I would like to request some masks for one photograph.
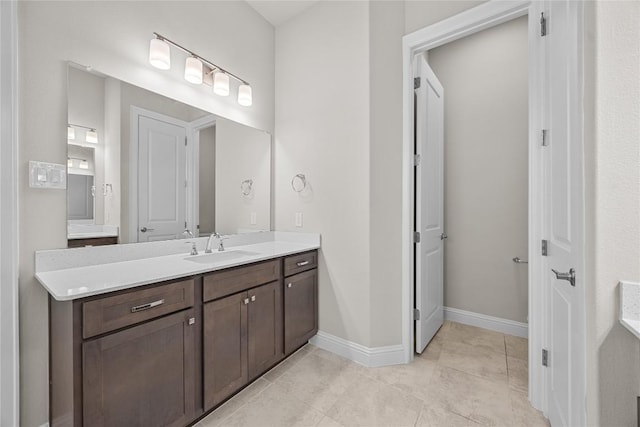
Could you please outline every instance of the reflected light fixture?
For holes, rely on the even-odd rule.
[[[76,128],[86,129],[85,138],[86,143],[94,144],[98,144],[98,135],[96,130],[97,129],[81,125],[74,124],[68,123],[68,144],[82,145],[82,142],[78,143],[75,139]]]
[[[82,169],[89,169],[89,165],[87,160],[81,160],[80,165],[79,163],[79,168]]]
[[[238,103],[243,106],[251,106],[252,104],[252,90],[250,85],[244,85],[244,84],[239,86],[238,91]]]
[[[163,40],[159,38],[155,38],[150,41],[150,45],[149,60],[150,64],[159,69],[164,70],[168,70],[170,67],[170,46]]]
[[[95,129],[91,129],[86,132],[85,142],[90,143],[97,144],[98,142],[98,137],[97,132]]]
[[[203,64],[198,58],[194,57],[187,57],[185,65],[185,72],[184,77],[188,82],[199,85],[203,83]]]
[[[68,158],[67,165],[68,168],[73,168],[74,163],[73,160],[74,159]]]
[[[213,91],[218,95],[223,96],[229,96],[229,76],[223,72],[215,72],[214,75]]]
[[[151,65],[162,70],[166,70],[170,69],[170,47],[172,46],[188,54],[185,64],[184,78],[189,82],[195,84],[205,84],[213,87],[213,92],[221,96],[228,96],[230,93],[230,77],[240,83],[238,89],[238,103],[243,106],[252,106],[252,89],[249,83],[232,73],[209,61],[190,50],[174,42],[159,34],[154,32],[153,37],[150,42],[149,61]]]

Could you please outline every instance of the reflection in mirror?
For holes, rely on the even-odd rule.
[[[271,136],[266,132],[248,127],[107,76],[68,66],[68,175],[68,230],[69,246],[78,246],[78,239],[83,239],[82,244],[101,244],[105,237],[114,237],[113,242],[126,243],[206,236],[211,233],[230,234],[270,230]]]

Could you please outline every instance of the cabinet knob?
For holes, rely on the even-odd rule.
[[[246,297],[243,301],[243,302],[246,306],[249,302],[249,299],[247,298]]]
[[[256,301],[256,296],[254,295],[253,296],[252,295],[250,299],[253,303],[253,301]]]
[[[191,325],[195,324],[195,319],[196,318],[192,317],[188,319],[188,324]]]
[[[288,283],[287,286],[287,288],[291,288],[292,287],[292,283]]]

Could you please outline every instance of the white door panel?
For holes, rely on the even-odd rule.
[[[580,25],[580,2],[566,1],[551,1],[546,3],[548,22],[548,34],[544,38],[547,68],[547,126],[549,134],[548,145],[545,149],[546,177],[545,201],[547,220],[548,251],[547,262],[549,298],[548,305],[548,329],[547,333],[549,349],[548,376],[549,417],[552,425],[557,426],[585,425],[585,371],[583,234],[583,155],[582,151],[580,82],[578,68],[580,61],[580,47],[577,42]],[[550,269],[567,274],[573,267],[576,276],[575,287],[568,280],[559,280]]]
[[[148,117],[139,116],[138,131],[138,145],[139,149],[138,162],[138,210],[139,214],[138,223],[138,242],[154,241],[180,238],[185,227],[186,211],[186,150],[185,145],[186,131],[185,127]]]
[[[443,174],[444,162],[444,105],[443,100],[444,92],[442,86],[424,58],[421,56],[416,58],[416,74],[420,79],[421,85],[416,91],[415,105],[416,119],[416,152],[421,158],[420,164],[416,169],[416,230],[420,232],[421,237],[420,242],[415,245],[416,269],[415,304],[420,313],[420,318],[416,323],[415,351],[421,354],[443,323],[443,291],[444,245],[441,236],[444,232],[444,202],[443,198],[444,188]]]

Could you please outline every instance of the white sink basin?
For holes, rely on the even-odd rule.
[[[234,251],[214,252],[213,253],[190,256],[185,258],[185,260],[197,263],[204,264],[213,264],[217,263],[245,257],[259,255],[259,253],[249,251],[238,250]]]

